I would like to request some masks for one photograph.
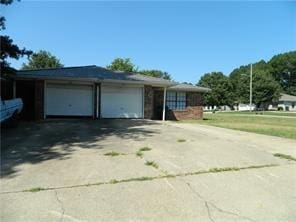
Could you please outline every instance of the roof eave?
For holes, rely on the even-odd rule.
[[[18,79],[36,80],[63,80],[70,81],[68,80],[77,81],[86,81],[91,82],[98,81],[98,78],[88,78],[72,77],[60,77],[44,76],[27,75],[18,75],[17,78]]]
[[[168,88],[168,90],[172,91],[176,91],[191,92],[197,92],[206,93],[211,91],[211,89],[200,89],[196,88],[198,89],[188,88],[190,89],[186,88]]]
[[[136,85],[149,85],[157,87],[164,87],[173,86],[174,83],[160,83],[152,81],[144,81],[138,80],[140,81],[134,80],[124,80],[106,79],[94,78],[70,77],[63,77],[49,76],[45,76],[27,75],[18,75],[17,77],[18,79],[37,80],[56,80],[75,81],[95,82],[115,83],[135,84]]]

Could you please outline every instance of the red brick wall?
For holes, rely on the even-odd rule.
[[[167,110],[166,115],[166,119],[171,120],[175,120],[196,119],[202,119],[203,117],[203,107],[202,94],[198,92],[186,92],[186,96],[187,104],[186,103],[187,108],[184,110]],[[155,89],[154,94],[154,116],[153,114],[154,119],[161,119],[162,115],[163,95],[163,91],[159,90],[160,89]]]
[[[146,85],[144,87],[144,118],[147,119],[152,119],[153,117],[153,96],[154,98],[153,94],[153,90],[152,86]]]
[[[202,119],[203,117],[203,110],[202,106],[189,106],[191,107],[187,107],[186,110],[169,110],[167,113],[167,119],[172,120],[178,120],[195,119]]]

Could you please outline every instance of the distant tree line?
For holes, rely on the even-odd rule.
[[[169,80],[173,80],[172,79],[171,75],[164,71],[159,70],[155,69],[150,69],[140,70],[137,66],[133,64],[129,58],[117,58],[113,60],[110,65],[107,65],[106,68],[107,68],[114,71],[120,71],[138,73],[144,75],[161,78]]]
[[[262,60],[253,64],[253,101],[256,106],[259,107],[265,108],[267,104],[279,98],[281,92],[293,95],[296,95],[296,51],[289,52],[273,56],[268,62]],[[217,106],[228,105],[232,108],[235,104],[242,103],[249,103],[249,99],[250,69],[250,65],[244,65],[233,70],[228,76],[220,72],[213,72],[204,74],[200,79],[197,85],[211,88],[213,90],[204,96],[205,104],[211,106]]]
[[[265,108],[266,105],[279,98],[281,91],[292,95],[296,95],[296,51],[292,51],[274,56],[272,59],[267,62],[262,60],[253,64],[253,102],[258,107]],[[249,99],[250,69],[250,65],[244,65],[233,70],[228,76],[220,72],[215,72],[207,73],[202,76],[197,84],[198,85],[210,88],[212,91],[204,95],[205,104],[209,106],[218,106],[227,105],[233,108],[236,104],[243,103],[249,103]],[[143,70],[139,69],[129,58],[116,58],[105,68],[115,71],[131,72],[165,79],[172,80],[171,75],[164,71],[155,69]],[[63,67],[63,65],[58,58],[46,51],[41,50],[30,55],[26,64],[23,64],[22,69],[31,69],[50,68]]]

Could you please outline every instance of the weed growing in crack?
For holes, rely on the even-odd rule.
[[[290,161],[296,161],[296,158],[295,158],[290,155],[283,154],[279,153],[275,153],[274,156],[277,157],[278,157],[282,159],[286,159]]]
[[[103,155],[108,156],[112,156],[112,157],[121,155],[125,155],[126,154],[116,152],[114,151],[110,151],[112,152],[108,152]]]
[[[36,187],[34,188],[33,188],[26,190],[23,191],[27,192],[37,192],[41,191],[46,190],[46,188]]]
[[[158,169],[158,164],[156,162],[152,161],[146,161],[145,165],[154,167],[154,168]]]
[[[219,172],[232,171],[238,171],[241,169],[234,167],[228,167],[224,168],[211,168],[207,171],[213,173]]]
[[[140,178],[135,178],[125,179],[118,182],[125,182],[140,181],[144,181],[157,179],[154,177],[138,177]]]
[[[153,150],[151,148],[147,147],[143,147],[138,150],[141,152]]]
[[[147,177],[139,177],[120,180],[115,179],[105,182],[90,183],[63,187],[51,187],[45,188],[37,187],[26,190],[18,191],[16,192],[35,192],[60,189],[72,188],[83,187],[96,186],[110,184],[115,184],[129,182],[138,181],[157,180],[155,179],[171,178],[189,176],[211,173],[217,173],[231,171],[235,171],[251,169],[257,169],[271,167],[280,166],[276,164],[269,164],[267,165],[254,165],[243,167],[237,168],[237,167],[215,168],[211,168],[207,170],[204,170],[192,172],[183,173],[175,174],[166,174],[157,176]],[[152,166],[156,168],[159,166],[153,161],[146,161],[145,165]]]
[[[184,139],[178,139],[177,142],[186,142],[186,140]]]
[[[111,179],[113,180],[109,180],[111,181],[108,183],[113,184],[119,183],[119,181],[115,179]]]
[[[136,153],[136,157],[137,156],[142,158],[143,156],[143,152],[139,151],[137,151]]]

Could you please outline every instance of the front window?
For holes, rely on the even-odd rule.
[[[169,109],[174,110],[185,110],[186,108],[186,93],[184,92],[175,92],[169,91],[167,92],[166,101],[166,105]]]

